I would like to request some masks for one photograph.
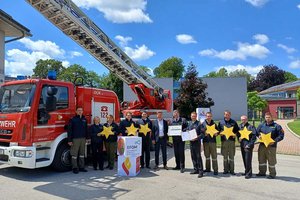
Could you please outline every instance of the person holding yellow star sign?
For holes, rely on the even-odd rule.
[[[217,153],[216,138],[218,134],[218,128],[216,124],[212,118],[212,114],[211,112],[207,112],[206,114],[206,118],[202,124],[201,125],[201,131],[205,133],[205,137],[203,139],[204,154],[206,158],[205,168],[204,172],[211,172],[211,162],[214,173],[214,175],[218,175],[218,170]],[[215,133],[212,135],[211,137],[211,133]],[[209,132],[209,133],[207,132],[208,130]],[[216,132],[215,130],[216,128]],[[212,159],[212,163],[211,161]]]
[[[246,176],[244,177],[247,179],[248,179],[252,177],[252,159],[254,144],[256,140],[257,135],[255,127],[249,124],[247,116],[243,115],[241,118],[240,130],[238,134],[239,142],[240,142],[241,152],[245,169],[245,173],[241,174]]]
[[[284,132],[281,126],[275,122],[273,120],[271,113],[267,112],[266,114],[265,112],[265,122],[261,123],[258,127],[256,132],[260,134],[259,137],[259,142],[260,142],[258,150],[259,169],[259,173],[255,176],[266,176],[267,167],[267,163],[268,161],[269,169],[269,174],[268,178],[273,179],[276,177],[276,171],[275,167],[276,163],[276,153],[277,143],[284,139]]]
[[[142,139],[142,153],[140,163],[141,161],[141,168],[144,168],[146,162],[146,168],[150,169],[150,155],[151,139],[151,135],[152,123],[148,116],[146,112],[142,112],[141,119],[140,118],[137,122],[138,127],[139,125],[139,137],[143,138]]]
[[[107,127],[105,126],[104,125],[103,130],[104,131],[100,132],[100,135],[105,136],[106,140],[110,135],[114,135],[114,131],[113,133],[112,128],[111,126]]]
[[[138,129],[136,124],[132,119],[132,114],[131,112],[127,112],[125,116],[125,119],[120,122],[120,130],[122,134],[122,136],[135,136],[137,135],[137,131]]]
[[[231,175],[235,175],[234,168],[235,145],[235,140],[237,132],[238,134],[239,129],[238,125],[235,120],[231,119],[231,112],[227,110],[224,113],[224,119],[219,122],[219,128],[221,136],[221,153],[223,156],[224,171],[223,174],[226,174],[230,172]]]

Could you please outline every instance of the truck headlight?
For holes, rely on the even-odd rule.
[[[31,150],[14,150],[14,157],[18,157],[29,158],[33,156],[33,151]]]

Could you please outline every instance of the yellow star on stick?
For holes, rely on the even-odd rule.
[[[215,127],[215,124],[214,124],[210,126],[208,125],[206,125],[206,134],[210,135],[212,138],[213,138],[215,134],[219,132]]]
[[[104,131],[100,132],[100,135],[104,136],[103,135],[107,138],[106,139],[111,135],[114,135],[114,132],[112,130],[112,126],[106,127],[107,126],[103,126],[103,130]],[[99,136],[99,132],[98,135]]]
[[[130,127],[126,127],[128,133],[127,134],[128,136],[133,135],[131,136],[136,136],[136,131],[137,133],[138,128],[135,127],[133,123],[132,123]]]
[[[234,136],[236,135],[233,133],[233,127],[228,128],[225,126],[224,125],[224,129],[220,134],[225,136],[228,141],[229,137]]]
[[[246,128],[248,127],[243,127],[245,128],[241,131],[239,131],[240,135],[240,139],[243,140],[241,139],[245,139],[249,141],[249,135],[253,132],[251,131],[250,131]]]
[[[151,130],[148,125],[149,124],[144,124],[146,125],[140,125],[140,127],[139,132],[144,134],[146,136],[148,132],[152,131]]]
[[[276,142],[271,138],[271,132],[265,134],[264,133],[260,133],[260,140],[259,138],[258,142],[263,143],[264,143],[265,146],[268,147],[270,143]]]

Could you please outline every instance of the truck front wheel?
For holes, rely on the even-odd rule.
[[[70,151],[70,147],[68,144],[64,143],[63,143],[59,145],[57,149],[52,163],[52,167],[57,171],[58,171],[62,172],[71,170],[71,160]]]

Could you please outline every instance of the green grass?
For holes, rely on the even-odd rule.
[[[295,120],[295,121],[288,123],[288,127],[295,133],[300,136],[300,120]]]

